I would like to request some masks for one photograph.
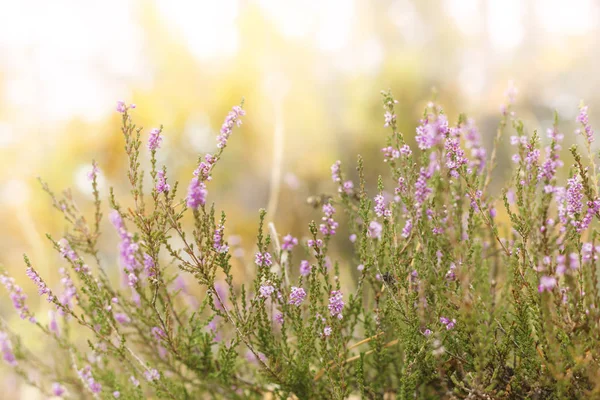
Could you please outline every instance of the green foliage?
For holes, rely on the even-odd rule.
[[[227,216],[212,205],[191,203],[177,194],[178,184],[165,188],[167,167],[158,168],[155,149],[151,149],[150,176],[154,186],[149,194],[144,191],[140,157],[143,130],[133,124],[130,109],[124,108],[122,124],[132,198],[119,201],[110,189],[111,219],[121,240],[122,272],[130,287],[123,289],[112,283],[97,244],[103,212],[95,172],[92,176],[95,212],[90,224],[67,190],[61,198],[42,185],[70,227],[62,240],[48,239],[64,259],[62,295],[49,290],[26,256],[27,273],[60,314],[60,327],[40,324],[19,302],[16,308],[57,346],[57,358],[52,364],[28,351],[5,323],[1,326],[3,356],[27,382],[49,395],[59,387],[71,398],[134,399],[260,398],[337,399],[359,396],[364,399],[521,399],[597,398],[600,394],[597,333],[600,326],[596,220],[600,215],[595,159],[588,144],[588,161],[572,147],[573,164],[567,183],[561,186],[556,172],[561,160],[557,116],[543,161],[539,154],[543,139],[535,132],[530,136],[510,105],[505,107],[489,161],[472,120],[461,114],[452,126],[439,106],[429,103],[417,132],[419,150],[411,151],[397,127],[392,94],[383,92],[384,119],[390,133],[383,151],[390,173],[371,182],[362,158],[357,159],[358,182],[347,181],[338,161],[332,168],[334,184],[331,195],[313,198],[324,214],[322,223],[309,222],[306,238],[281,237],[267,221],[264,209],[259,213],[253,281],[243,283],[236,274],[225,238]],[[510,140],[517,149],[513,174],[499,201],[490,196],[489,186],[496,158],[496,147],[510,126],[517,134]],[[352,235],[353,252],[349,260],[331,260],[331,247],[340,240],[335,207],[344,211],[344,219]],[[223,154],[224,146],[214,155],[200,159],[196,177],[204,183]],[[180,275],[194,278],[206,295],[198,300],[181,284]],[[12,279],[1,272],[2,282],[13,296],[20,292]],[[350,268],[359,270],[355,282],[342,281]],[[39,371],[45,380],[31,380],[33,369]],[[80,331],[85,331],[88,346],[81,346]],[[73,281],[76,292],[64,293]]]

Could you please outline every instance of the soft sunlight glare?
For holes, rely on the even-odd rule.
[[[523,21],[523,2],[520,0],[490,0],[488,3],[488,10],[489,34],[493,46],[503,50],[508,50],[516,47],[522,42],[524,34]]]
[[[454,19],[459,30],[464,33],[470,35],[480,34],[482,30],[482,19],[478,17],[481,15],[480,0],[445,0],[445,11],[450,17]]]
[[[234,55],[238,49],[238,36],[236,22],[238,15],[238,2],[234,0],[202,1],[172,0],[156,0],[159,14],[167,24],[168,28],[187,45],[192,54],[200,59],[205,59],[217,57],[225,57]]]
[[[546,32],[559,35],[563,34],[572,35],[581,35],[590,31],[598,21],[598,5],[591,0],[536,0],[536,12],[540,23]]]
[[[284,1],[276,0],[259,0],[259,3],[266,14],[282,33],[286,36],[296,38],[314,37],[315,43],[319,49],[327,51],[339,50],[348,44],[351,35],[354,16],[354,1],[350,0],[311,1],[293,0]]]
[[[33,115],[41,121],[64,121],[78,115],[92,121],[102,119],[108,111],[107,106],[123,95],[123,91],[132,83],[141,81],[139,71],[144,62],[141,54],[142,36],[138,25],[133,20],[131,3],[117,0],[107,0],[100,3],[66,0],[49,2],[37,0],[25,0],[16,2],[0,2],[0,70],[3,76],[2,98],[7,106],[14,107],[15,112]],[[33,114],[27,110],[36,110]]]

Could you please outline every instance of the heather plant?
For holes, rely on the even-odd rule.
[[[53,360],[30,351],[5,321],[0,328],[0,350],[6,363],[21,377],[46,395],[70,398],[124,399],[269,398],[327,399],[333,398],[568,399],[600,397],[598,255],[597,227],[600,210],[596,156],[591,146],[595,136],[583,105],[577,119],[586,149],[563,151],[557,115],[545,138],[527,130],[514,111],[516,89],[509,89],[489,158],[474,120],[460,114],[453,123],[438,104],[428,103],[416,131],[414,148],[397,128],[394,97],[383,91],[383,124],[389,135],[381,156],[390,173],[373,180],[360,156],[353,175],[338,161],[332,165],[332,192],[311,199],[322,212],[321,220],[308,223],[304,238],[278,234],[273,224],[268,230],[265,211],[259,212],[252,282],[242,282],[232,268],[226,215],[208,202],[212,171],[222,158],[233,130],[244,120],[243,104],[233,107],[219,132],[216,154],[201,156],[184,192],[176,182],[170,182],[167,167],[158,165],[156,154],[162,149],[162,127],[146,133],[132,122],[136,106],[118,102],[131,198],[118,200],[112,188],[108,194],[109,216],[114,230],[101,233],[119,238],[121,286],[112,282],[98,247],[101,223],[105,210],[98,184],[99,166],[94,162],[88,178],[93,189],[95,214],[83,215],[69,191],[57,196],[43,181],[41,185],[70,227],[62,239],[47,238],[64,260],[56,269],[61,276],[60,287],[49,287],[35,268],[35,261],[25,257],[26,273],[50,304],[50,319],[44,324],[36,318],[15,279],[3,272],[0,277],[19,315],[53,343],[56,355]],[[489,190],[499,145],[508,136],[514,152],[511,178],[498,199]],[[348,259],[336,260],[331,250],[335,242],[350,242],[354,251]],[[149,151],[151,188],[145,188],[140,154]],[[193,298],[181,277],[198,281],[204,296]],[[357,281],[342,282],[343,270],[356,269]],[[340,237],[340,222],[347,225],[351,237]]]

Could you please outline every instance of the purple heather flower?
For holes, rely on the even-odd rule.
[[[477,190],[474,197],[472,196],[468,193],[466,193],[466,197],[470,199],[470,206],[476,211],[480,210],[479,209],[479,207],[477,201],[481,199],[482,195],[483,194],[481,190]]]
[[[284,315],[281,313],[277,313],[273,315],[273,320],[280,325],[282,325],[284,322]]]
[[[381,234],[383,229],[381,224],[376,221],[371,221],[368,228],[367,235],[371,238],[377,238],[377,239],[381,238]]]
[[[93,393],[100,393],[102,388],[101,384],[95,381],[91,371],[91,367],[89,365],[84,368],[84,369],[77,371],[81,379],[85,382],[87,382],[89,388],[92,392]]]
[[[146,370],[144,373],[146,380],[150,382],[160,379],[160,373],[155,369],[149,369],[151,370]]]
[[[9,365],[13,367],[17,366],[18,364],[17,360],[13,352],[12,344],[8,336],[5,332],[0,331],[0,352],[2,352],[3,360]]]
[[[165,171],[160,169],[157,173],[157,182],[155,188],[158,193],[169,192],[170,190],[170,185],[166,182]]]
[[[578,227],[578,232],[582,232],[584,230],[588,228],[592,221],[594,216],[598,215],[600,212],[600,200],[598,199],[592,201],[588,201],[587,204],[588,208],[586,213]]]
[[[308,247],[319,249],[320,248],[323,246],[323,241],[320,239],[315,240],[311,239],[310,238],[307,242]]]
[[[588,143],[592,143],[594,140],[594,131],[589,123],[588,110],[588,106],[583,105],[580,107],[580,111],[576,119],[582,126],[586,135],[587,141]],[[575,133],[582,133],[579,129]]]
[[[291,236],[293,235],[289,234],[283,237],[283,243],[281,246],[282,250],[287,251],[291,251],[298,243],[298,239]]]
[[[526,168],[529,170],[533,169],[538,163],[539,161],[540,153],[539,149],[537,149],[533,148],[531,144],[528,143],[526,147],[527,147],[527,153],[525,158]]]
[[[120,399],[120,392],[118,391],[114,391],[113,393],[113,397],[118,399],[119,397]]]
[[[249,349],[246,353],[246,360],[254,364],[258,364],[258,360],[259,360],[266,364],[267,358],[262,352],[258,352],[258,359],[257,358],[255,354],[250,350]]]
[[[186,199],[187,206],[195,210],[204,205],[206,201],[207,192],[205,183],[200,181],[198,177],[194,177],[190,182]]]
[[[130,376],[130,380],[132,384],[134,387],[138,387],[140,384],[138,380],[133,376]]]
[[[340,182],[342,181],[340,173],[341,161],[337,160],[331,167],[332,178],[333,182]]]
[[[64,238],[58,241],[59,246],[60,250],[60,253],[63,257],[75,262],[79,260],[79,258],[75,251],[71,248],[69,242]]]
[[[291,292],[290,292],[288,304],[294,305],[296,306],[300,306],[306,296],[306,292],[303,288],[297,287],[295,287],[295,286],[291,288]]]
[[[49,323],[48,327],[50,331],[54,333],[57,336],[61,335],[60,334],[60,330],[58,325],[58,321],[57,321],[55,312],[51,310],[50,309],[48,313],[49,319]]]
[[[115,313],[114,316],[115,320],[121,324],[124,325],[128,325],[131,321],[131,320],[127,314],[123,313]]]
[[[390,218],[392,214],[391,210],[390,209],[386,207],[385,200],[383,194],[379,193],[376,197],[375,195],[374,201],[375,203],[374,210],[377,216],[380,217]]]
[[[484,170],[486,163],[486,151],[481,142],[481,137],[473,119],[469,118],[466,124],[462,126],[464,132],[465,142],[465,147],[471,150],[471,155],[472,159],[469,163],[469,167],[475,169],[479,174]]]
[[[13,303],[14,308],[19,312],[21,319],[29,318],[30,322],[35,322],[35,318],[31,314],[25,302],[27,298],[27,296],[19,286],[15,284],[14,278],[6,276],[7,275],[0,274],[0,281],[6,288]]]
[[[413,226],[413,222],[410,218],[406,220],[405,225],[402,230],[402,232],[401,236],[405,238],[407,238],[410,236]]]
[[[261,252],[263,253],[258,252],[255,256],[255,262],[258,266],[263,267],[269,267],[272,265],[271,254],[267,252]]]
[[[127,273],[128,285],[131,287],[133,287],[138,283],[139,279],[135,274],[136,273],[132,272],[128,274]]]
[[[557,262],[556,270],[556,274],[559,275],[563,275],[566,271],[566,256],[564,255],[558,255],[556,258],[556,264]]]
[[[343,295],[341,291],[336,290],[331,292],[331,296],[329,299],[329,303],[328,308],[332,317],[336,317],[339,319],[343,318],[342,312],[345,304],[343,300]]]
[[[213,237],[213,248],[219,253],[224,254],[228,252],[229,251],[229,247],[224,243],[223,244],[224,227],[221,223],[216,229],[214,234]]]
[[[464,151],[460,146],[459,138],[447,137],[445,144],[446,154],[446,165],[449,170],[450,175],[455,178],[459,178],[459,170],[463,165],[467,165],[468,160],[465,156]]]
[[[389,127],[393,125],[391,124],[394,124],[396,120],[396,115],[388,111],[386,111],[384,115],[384,121],[385,119],[384,127]]]
[[[444,325],[445,325],[447,330],[449,330],[453,329],[456,323],[456,321],[455,319],[449,320],[448,318],[444,317],[440,317],[440,322]]]
[[[572,178],[568,179],[568,183],[566,193],[567,215],[572,219],[574,219],[576,214],[580,214],[583,206],[582,202],[583,196],[583,185],[576,176]]]
[[[433,332],[429,329],[425,329],[425,331],[423,333],[424,336],[429,337],[432,333]]]
[[[582,259],[583,263],[591,261],[593,259],[597,259],[597,257],[594,253],[594,247],[592,243],[587,242],[582,245],[581,254],[582,252]]]
[[[323,335],[326,337],[329,337],[332,333],[332,328],[330,326],[326,326],[323,331]]]
[[[52,385],[52,392],[54,396],[61,396],[65,393],[65,389],[60,383],[56,382],[55,381]]]
[[[432,175],[427,168],[421,167],[418,178],[415,183],[414,191],[415,205],[415,209],[419,210],[429,195],[432,191],[427,185],[428,181]]]
[[[549,183],[554,177],[557,169],[563,166],[563,163],[560,159],[559,152],[561,149],[560,141],[561,143],[565,135],[560,134],[556,129],[550,128],[548,131],[548,136],[552,141],[551,145],[546,147],[546,158],[539,170],[538,179]]]
[[[337,229],[339,224],[332,218],[335,213],[335,208],[329,203],[323,205],[322,210],[324,214],[321,220],[325,223],[320,224],[319,230],[322,234],[328,236],[335,235]]]
[[[38,288],[38,294],[41,296],[47,295],[48,302],[53,300],[53,296],[51,291],[36,271],[31,267],[26,268],[26,274],[29,278]]]
[[[364,266],[363,264],[359,264],[357,267],[358,272],[359,271],[363,271],[364,270]]]
[[[398,185],[395,189],[395,194],[398,195],[404,194],[407,192],[406,179],[402,177],[399,177],[398,180]]]
[[[411,150],[409,145],[406,144],[402,146],[399,151],[402,156],[408,156],[412,155],[412,150]]]
[[[354,189],[354,185],[352,181],[350,180],[346,181],[345,181],[342,186],[339,190],[340,192],[342,191],[347,194],[350,195],[352,194]]]
[[[310,274],[312,268],[310,264],[307,260],[302,260],[300,263],[300,268],[299,268],[301,276],[306,276]]]
[[[261,285],[259,289],[260,296],[264,298],[269,298],[275,291],[275,287],[269,284],[263,284],[265,285]]]
[[[136,279],[130,278],[130,286],[133,280],[137,280],[133,274],[134,271],[140,268],[140,263],[136,260],[136,255],[139,249],[139,244],[133,241],[133,235],[126,230],[122,219],[118,211],[114,210],[110,217],[111,221],[117,230],[121,239],[119,246],[121,263],[127,275],[132,275]]]
[[[456,280],[456,276],[455,271],[456,267],[455,263],[451,263],[449,267],[449,269],[446,274],[445,277],[447,280],[452,281]]]
[[[439,114],[437,117],[433,114],[429,114],[425,119],[421,120],[421,125],[416,128],[416,141],[420,149],[423,150],[429,149],[437,144],[442,138],[446,136],[449,131],[447,117],[443,114]]]
[[[159,327],[156,326],[151,329],[151,333],[155,340],[158,341],[164,340],[166,337],[164,330]]]
[[[60,268],[59,272],[62,277],[61,280],[64,290],[62,294],[58,298],[59,302],[66,308],[72,308],[72,303],[73,299],[77,297],[76,287],[65,268]],[[61,309],[59,309],[59,313],[64,316],[64,311]]]
[[[381,149],[384,155],[384,162],[388,162],[389,160],[396,159],[400,157],[400,151],[390,146]]]
[[[197,177],[202,181],[209,181],[213,179],[210,174],[214,165],[216,162],[216,158],[210,154],[207,153],[204,160],[199,163],[198,167],[194,170],[193,175]]]
[[[124,101],[117,101],[116,111],[120,113],[125,113],[127,109],[127,107]]]
[[[357,238],[357,235],[355,234],[351,234],[349,237],[349,239],[351,243],[355,243]]]
[[[96,179],[99,172],[99,169],[97,164],[94,160],[92,163],[92,169],[88,172],[87,176],[90,181],[92,181]]]
[[[156,151],[160,146],[162,142],[163,138],[161,135],[161,130],[157,128],[153,128],[150,132],[150,133],[147,146],[150,151]]]
[[[566,191],[564,187],[555,187],[553,191],[557,205],[557,209],[558,219],[562,225],[561,230],[565,229],[568,222],[567,216],[566,195]]]
[[[550,291],[555,287],[557,282],[555,277],[547,276],[542,276],[540,279],[540,283],[538,287],[538,292],[541,293],[545,291]]]
[[[239,106],[234,106],[230,112],[229,112],[224,121],[221,128],[220,133],[217,139],[217,148],[223,148],[225,147],[235,125],[239,127],[242,123],[241,117],[245,115],[245,111]]]
[[[154,277],[155,275],[155,264],[154,260],[149,254],[145,253],[144,254],[143,256],[144,260],[144,271],[148,277]]]

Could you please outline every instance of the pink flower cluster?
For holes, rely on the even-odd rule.
[[[235,125],[239,126],[242,124],[241,117],[245,115],[245,111],[239,106],[234,106],[231,110],[226,117],[224,122],[221,127],[220,134],[217,139],[217,148],[223,148],[225,147]]]
[[[270,267],[272,264],[272,257],[270,253],[268,252],[257,252],[255,255],[255,264],[256,264],[260,267]]]
[[[322,210],[324,214],[322,218],[323,223],[320,224],[319,228],[320,232],[324,235],[329,236],[335,235],[337,229],[339,224],[332,218],[335,213],[335,208],[329,203],[323,205]]]
[[[14,308],[19,312],[21,319],[29,318],[30,322],[34,323],[36,322],[35,318],[30,312],[25,302],[27,298],[27,296],[23,291],[20,286],[16,285],[14,278],[8,276],[0,273],[0,281],[6,288],[13,303]]]
[[[332,317],[335,317],[339,319],[343,318],[342,312],[345,304],[343,300],[343,296],[342,292],[338,290],[335,290],[330,293],[329,303],[328,308]]]

